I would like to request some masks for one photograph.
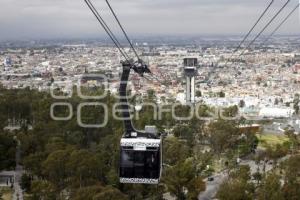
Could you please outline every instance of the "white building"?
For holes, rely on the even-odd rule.
[[[260,117],[271,118],[287,118],[292,117],[292,116],[294,113],[295,112],[294,109],[289,108],[285,108],[269,107],[265,107],[260,110],[259,115]]]

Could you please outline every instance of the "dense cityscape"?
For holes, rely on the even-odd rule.
[[[299,20],[294,13],[299,10],[300,2],[293,0],[248,1],[168,0],[136,1],[107,0],[61,1],[33,0],[27,1],[1,0],[0,21],[1,30],[0,45],[0,200],[300,200],[300,51]]]
[[[149,65],[153,75],[145,79],[135,74],[131,77],[132,92],[145,97],[149,89],[155,91],[157,104],[178,101],[183,105],[185,101],[185,79],[183,62],[184,58],[197,58],[199,62],[197,66],[196,83],[196,102],[201,102],[210,106],[229,106],[238,105],[241,100],[245,101],[245,107],[244,112],[254,112],[261,113],[262,117],[292,117],[295,111],[290,105],[294,99],[295,95],[299,94],[300,68],[300,55],[299,48],[300,38],[296,36],[290,37],[278,37],[273,44],[252,50],[239,58],[240,51],[233,54],[235,40],[239,41],[238,37],[232,37],[233,42],[229,44],[219,38],[203,40],[195,43],[202,43],[202,45],[188,45],[176,44],[152,45],[147,42],[136,43],[140,53]],[[86,44],[66,44],[57,44],[47,47],[42,47],[37,43],[38,48],[7,48],[1,50],[2,69],[1,74],[1,84],[8,89],[21,89],[28,88],[40,91],[49,91],[54,87],[60,87],[65,93],[80,81],[83,75],[103,73],[109,80],[109,91],[116,94],[119,86],[119,80],[121,69],[121,56],[117,49],[108,45],[94,43]],[[220,92],[224,93],[224,98],[219,96]],[[130,53],[129,46],[126,50]]]
[[[234,45],[240,37],[231,37],[232,44],[221,38],[204,38],[192,45],[188,41],[177,43],[175,39],[163,45],[157,45],[151,39],[135,43],[136,48],[149,65],[152,74],[143,77],[133,74],[130,78],[130,90],[133,95],[133,105],[144,107],[142,102],[152,102],[157,105],[167,106],[176,102],[181,105],[179,113],[187,113],[184,107],[188,105],[186,86],[187,82],[184,70],[184,59],[197,59],[193,104],[201,106],[200,114],[203,118],[190,121],[166,119],[158,120],[153,118],[150,121],[167,134],[165,139],[164,162],[165,166],[172,166],[180,169],[181,165],[189,160],[187,155],[196,162],[194,175],[202,180],[198,183],[199,188],[194,188],[193,197],[184,197],[185,193],[170,189],[172,184],[185,188],[185,182],[169,183],[169,173],[179,173],[165,167],[162,190],[155,195],[147,193],[143,194],[124,194],[113,192],[111,199],[119,198],[142,199],[152,197],[156,199],[190,198],[209,199],[251,199],[256,195],[270,195],[267,199],[273,197],[273,193],[260,189],[262,182],[278,180],[279,187],[286,182],[280,165],[288,160],[299,149],[299,111],[300,51],[299,46],[300,38],[296,36],[276,37],[270,45],[250,50],[243,56],[239,58],[239,52],[234,53]],[[38,42],[19,43],[5,43],[1,50],[1,86],[3,119],[2,126],[6,138],[16,134],[20,143],[34,142],[31,137],[44,129],[36,130],[38,121],[51,120],[51,124],[59,123],[47,116],[46,119],[37,119],[31,112],[37,112],[33,102],[28,102],[24,109],[17,112],[14,108],[22,105],[33,96],[48,96],[51,90],[59,91],[67,96],[73,93],[74,87],[83,87],[87,90],[99,88],[104,85],[103,74],[107,79],[107,89],[114,99],[118,92],[121,63],[121,57],[117,49],[108,44],[93,41],[84,43],[77,41],[49,41],[42,44]],[[24,195],[30,199],[57,199],[58,197],[47,192],[42,195],[39,187],[55,187],[51,182],[39,183],[44,185],[34,186],[40,180],[31,167],[35,154],[31,146],[21,147],[33,153],[21,153],[25,160],[17,161],[26,166],[17,172],[3,171],[0,175],[3,185],[12,185],[13,194],[17,199]],[[99,130],[83,130],[90,141],[81,141],[78,145],[89,149],[98,144],[99,139],[111,134],[106,130],[117,131],[106,127]],[[53,145],[57,148],[66,150],[69,141],[61,141],[60,131],[56,132],[48,144],[43,141],[44,145]],[[234,181],[241,181],[232,177],[234,173],[244,173],[251,179],[239,188],[234,188]],[[147,108],[142,108],[142,122],[136,122],[139,127],[146,126],[153,113]],[[231,190],[244,193],[244,197],[225,196],[221,190]],[[295,187],[295,196],[284,199],[295,199],[299,197],[297,191],[299,176],[291,187]],[[232,135],[237,134],[231,146],[226,146],[227,140]],[[172,161],[172,150],[184,157]],[[220,119],[220,108],[225,117],[232,117],[229,121]],[[254,193],[249,195],[246,187],[254,187]],[[125,188],[129,191],[144,191],[145,189]],[[65,195],[77,195],[65,188]],[[71,95],[66,101],[79,101]],[[75,125],[67,125],[79,130],[83,129]],[[192,145],[189,154],[186,149],[188,144]],[[195,120],[199,121],[189,128],[189,124]],[[217,112],[217,116],[207,114],[210,112]],[[128,54],[134,53],[127,47]],[[10,91],[17,91],[12,97]],[[43,178],[46,172],[39,172]],[[73,119],[65,122],[71,124]],[[98,79],[92,75],[100,75]],[[33,101],[43,101],[38,98]],[[84,152],[92,156],[91,152]],[[280,175],[276,175],[280,168]],[[62,113],[69,112],[63,109]],[[8,176],[10,181],[5,181]]]

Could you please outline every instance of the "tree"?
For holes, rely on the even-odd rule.
[[[233,149],[235,147],[239,137],[239,131],[237,127],[231,122],[222,120],[218,120],[218,121],[210,123],[207,132],[209,141],[213,150],[218,154],[222,153],[220,152],[225,152],[229,149]]]
[[[44,180],[39,180],[41,181],[34,181],[32,182],[31,191],[31,195],[30,200],[54,200],[58,199],[58,194],[56,193],[56,189],[54,185],[49,182]]]
[[[200,105],[198,109],[197,108],[198,114],[198,116],[201,117],[209,117],[210,115],[209,116],[209,112],[211,109],[206,105]]]
[[[265,177],[262,183],[262,185],[259,189],[258,194],[258,199],[261,200],[271,199],[274,200],[284,200],[284,198],[281,187],[280,178],[279,176],[274,173],[271,173]]]
[[[220,187],[217,193],[216,197],[220,199],[221,200],[248,200],[253,199],[254,192],[255,190],[253,184],[249,182],[251,178],[250,166],[246,165],[241,165],[241,166],[230,173],[229,176],[228,180],[223,183]]]
[[[43,152],[36,152],[38,153],[31,154],[24,158],[23,161],[24,168],[34,174],[39,177],[41,177],[43,173],[42,170],[42,162],[47,158],[47,154]]]
[[[187,197],[188,200],[197,200],[200,192],[205,191],[206,187],[206,185],[202,178],[200,177],[196,177],[193,179],[192,180],[187,187],[188,190]]]
[[[194,139],[193,137],[193,133],[190,127],[190,126],[183,125],[179,125],[175,127],[173,131],[174,136],[178,138],[185,139],[190,139],[189,141]]]
[[[238,179],[242,181],[247,182],[251,179],[251,174],[249,165],[240,165],[239,168],[231,173],[230,176],[233,179]]]
[[[80,188],[83,186],[85,186],[92,181],[96,182],[96,181],[100,175],[99,170],[99,166],[101,165],[98,160],[96,156],[96,155],[91,153],[86,150],[74,150],[71,154],[66,165],[67,171],[68,169],[68,175],[71,177],[72,181],[73,179],[72,184],[78,184]]]
[[[201,178],[195,176],[196,172],[195,167],[193,163],[193,159],[189,158],[185,160],[185,161],[177,163],[177,164],[166,169],[166,174],[164,180],[163,180],[167,187],[167,189],[172,195],[176,196],[178,200],[185,200],[186,198],[193,199],[197,199],[197,197],[200,192],[205,190],[205,184]]]
[[[225,93],[222,91],[218,93],[218,97],[223,98],[225,97]]]
[[[100,190],[96,192],[92,198],[105,199],[127,199],[127,196],[120,192],[117,187],[123,188],[119,185],[118,174],[119,144],[121,135],[123,134],[123,122],[114,120],[110,112],[109,114],[109,121],[106,127],[99,129],[86,129],[79,127],[75,117],[68,121],[61,122],[52,120],[49,114],[49,109],[52,103],[56,101],[46,92],[38,92],[34,90],[8,90],[0,88],[1,92],[0,105],[0,126],[1,130],[7,125],[6,121],[8,117],[20,121],[25,121],[34,126],[33,130],[26,130],[16,131],[18,138],[21,142],[22,159],[21,161],[27,174],[22,177],[22,186],[29,195],[29,199],[38,200],[73,199],[75,191],[86,191],[88,187],[101,186]],[[15,167],[15,148],[16,144],[12,134],[2,131],[0,134],[0,168],[8,168]],[[114,102],[119,101],[113,97],[109,95],[99,101],[106,103],[111,111]],[[76,88],[73,96],[69,100],[75,109],[82,100],[76,96]],[[136,196],[147,197],[151,194],[151,190],[136,190]],[[97,116],[99,109],[88,107],[87,109],[89,116]],[[93,91],[88,89],[83,92],[92,96],[100,91]],[[84,193],[81,199],[88,199],[88,192],[81,192]],[[133,190],[128,190],[129,194]],[[113,185],[109,187],[106,185]]]
[[[200,176],[198,175],[210,176],[213,171],[214,171],[212,167],[211,167],[213,164],[213,153],[209,152],[202,152],[202,148],[197,145],[197,146],[194,147],[193,151],[193,155],[195,160],[196,174],[196,175]],[[208,167],[209,165],[209,169]]]
[[[196,91],[196,97],[201,97],[202,95],[201,91]]]
[[[93,197],[93,200],[128,200],[128,197],[117,189],[110,186],[108,186],[102,189],[104,190],[100,191],[102,192],[97,194]]]
[[[155,95],[155,91],[151,89],[149,90],[147,90],[147,97],[149,101],[154,101],[156,97]]]
[[[98,184],[98,185],[91,186],[85,187],[79,189],[73,194],[71,199],[76,200],[117,200],[115,199],[122,200],[128,200],[127,196],[125,195],[117,189],[110,186],[104,187]]]
[[[117,185],[119,184],[118,175],[118,170],[119,150],[119,144],[120,140],[118,139],[121,137],[116,134],[112,136],[109,135],[103,138],[100,143],[97,147],[96,151],[97,153],[96,155],[99,163],[98,168],[100,174],[101,172],[101,176],[98,178],[103,182],[107,180],[109,184],[113,185]]]
[[[64,141],[63,138],[59,137],[52,137],[52,139],[51,137],[46,145],[46,152],[49,153],[59,150],[63,150],[65,149],[67,145]]]
[[[223,116],[226,117],[236,117],[239,111],[238,107],[235,105],[233,106],[229,106],[231,107],[225,108],[222,112]]]
[[[288,153],[289,148],[287,146],[283,145],[277,144],[275,148],[275,149],[270,146],[267,146],[266,152],[266,156],[270,159],[275,161],[276,164],[277,160],[287,155]]]
[[[245,182],[241,180],[237,179],[229,179],[220,185],[220,187],[216,195],[217,198],[221,200],[252,200],[253,198],[253,194],[249,192],[249,185]]]
[[[300,175],[300,168],[299,170],[300,162],[300,156],[298,155],[297,155],[290,157],[284,164],[284,169],[285,173],[283,189],[285,199],[294,200],[295,200],[299,199],[300,193],[300,181],[299,183]]]
[[[159,184],[159,185],[152,187],[154,186],[150,186],[150,191],[150,192],[147,199],[156,200],[165,200],[164,198],[164,194],[166,193],[165,189],[166,189],[164,184]],[[148,189],[149,187],[145,187]]]
[[[296,114],[299,114],[299,101],[298,104],[294,104],[294,109]]]
[[[299,135],[296,134],[294,129],[286,129],[284,133],[289,139],[290,146],[292,149],[292,153],[294,153],[294,151],[299,149],[300,145],[300,139]]]
[[[294,101],[293,100],[295,112],[297,114],[299,114],[299,108],[300,98],[299,94],[295,94]]]
[[[68,170],[66,165],[70,157],[71,153],[73,149],[71,148],[70,148],[66,150],[59,150],[55,151],[48,156],[46,160],[42,163],[43,170],[43,174],[47,177],[48,180],[60,189],[63,189],[65,186],[65,182],[69,171]]]
[[[3,197],[3,192],[1,188],[0,190],[0,200],[4,200]]]
[[[262,180],[262,174],[258,171],[256,172],[252,175],[255,181],[256,179],[257,183],[255,184],[259,185],[261,180]]]
[[[31,187],[31,183],[32,179],[30,175],[27,174],[23,174],[21,178],[21,185],[20,183],[22,190],[24,190],[26,192],[30,192]]]
[[[173,165],[172,166],[179,162],[183,162],[186,158],[190,156],[190,150],[186,143],[182,141],[175,137],[167,137],[164,142],[164,162],[169,165]],[[175,155],[177,156],[174,156]]]
[[[127,184],[121,189],[124,191],[126,191],[127,194],[129,199],[132,200],[132,199],[135,200],[144,200],[146,197],[146,193],[148,193],[144,190],[148,190],[148,192],[150,192],[149,188],[146,187],[146,186],[139,184],[135,184],[131,185]]]
[[[240,100],[239,105],[240,108],[244,108],[245,106],[245,101],[244,100]]]
[[[15,151],[16,143],[14,139],[10,136],[5,133],[0,133],[0,171],[5,169],[9,169],[14,167],[15,165]]]

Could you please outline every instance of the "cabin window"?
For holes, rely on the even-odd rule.
[[[155,179],[159,179],[160,171],[160,151],[159,149],[153,150],[153,149],[145,151],[139,151],[129,150],[126,148],[122,148],[121,153],[120,174],[121,177],[126,178],[138,178]]]

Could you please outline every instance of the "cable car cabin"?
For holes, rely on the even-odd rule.
[[[127,95],[127,86],[130,73],[132,71],[138,74],[143,78],[145,74],[151,74],[147,64],[140,58],[135,49],[112,7],[108,1],[106,0],[107,5],[118,23],[137,59],[131,58],[122,47],[120,43],[109,27],[107,25],[94,6],[89,0],[85,0],[86,3],[112,41],[126,60],[121,62],[123,68],[122,72],[119,92],[120,94],[120,100],[125,130],[125,134],[121,140],[120,155],[120,183],[159,184],[162,170],[162,142],[161,138],[157,133],[155,126],[146,126],[144,132],[135,131],[130,116],[130,112]]]
[[[137,138],[122,138],[121,141],[120,166],[120,183],[145,184],[158,184],[160,180],[162,169],[162,149],[161,151],[162,146],[161,139]]]

